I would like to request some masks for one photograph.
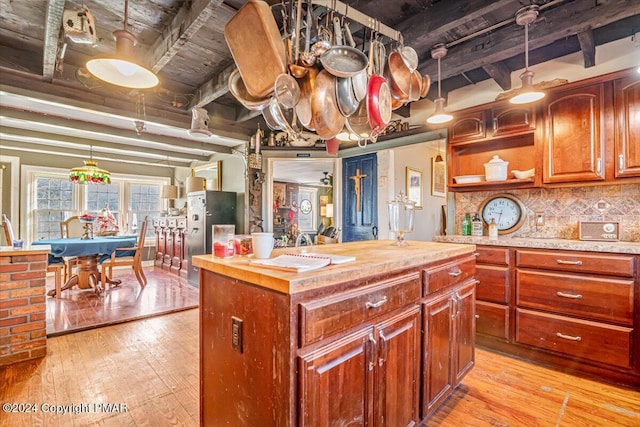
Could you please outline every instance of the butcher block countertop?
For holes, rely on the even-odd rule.
[[[393,240],[366,241],[292,248],[274,249],[270,258],[283,254],[306,252],[337,255],[356,256],[355,261],[339,265],[331,265],[315,270],[301,273],[279,270],[250,264],[247,256],[237,256],[225,259],[217,258],[210,254],[194,256],[192,260],[193,265],[213,272],[287,294],[292,294],[348,281],[432,263],[461,255],[474,253],[475,244],[467,244],[409,241],[402,247],[395,246]]]
[[[501,236],[497,239],[489,239],[487,236],[479,237],[456,235],[438,236],[434,237],[434,241],[466,244],[504,246],[511,247],[565,250],[629,254],[640,254],[640,242],[624,242],[616,241],[612,242],[600,241],[587,241],[563,239],[529,238],[503,237]]]

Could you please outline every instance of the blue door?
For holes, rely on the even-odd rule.
[[[343,159],[343,225],[342,242],[354,241],[371,240],[377,235],[377,160],[376,153]]]

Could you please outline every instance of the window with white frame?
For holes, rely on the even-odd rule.
[[[110,185],[80,185],[72,183],[68,180],[68,171],[59,169],[36,167],[24,165],[23,170],[23,194],[28,194],[23,203],[23,211],[28,213],[25,229],[28,241],[60,237],[60,222],[70,216],[88,213],[99,215],[107,207],[118,220],[121,234],[136,234],[140,223],[145,217],[149,219],[160,214],[163,206],[160,196],[161,187],[170,183],[168,178],[130,175],[112,175]],[[153,227],[147,227],[147,237],[153,237]]]

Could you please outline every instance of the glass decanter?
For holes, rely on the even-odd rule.
[[[388,202],[389,226],[389,230],[395,234],[396,238],[395,245],[400,246],[408,245],[404,239],[406,234],[412,232],[413,228],[415,207],[415,201],[409,200],[403,192],[400,192],[394,200]]]

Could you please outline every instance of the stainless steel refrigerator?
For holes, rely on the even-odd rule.
[[[189,283],[199,286],[199,268],[194,266],[191,260],[194,255],[208,254],[212,253],[212,225],[217,224],[236,224],[236,193],[219,191],[198,191],[187,193],[187,230],[186,239],[188,259],[189,263],[187,277]]]

